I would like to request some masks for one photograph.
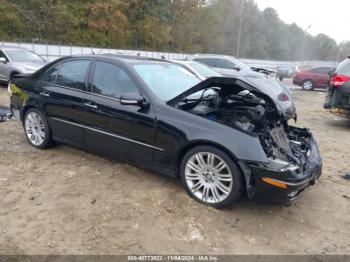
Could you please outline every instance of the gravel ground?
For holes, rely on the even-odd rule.
[[[259,205],[244,199],[230,209],[219,211],[199,204],[187,196],[179,181],[169,178],[122,163],[62,145],[44,151],[36,150],[28,144],[19,123],[11,121],[0,124],[0,195],[1,199],[0,220],[0,254],[204,254],[350,254],[350,181],[343,178],[346,171],[350,172],[349,156],[350,152],[350,121],[337,119],[322,109],[325,92],[304,92],[300,90],[293,90],[299,115],[298,126],[307,126],[314,132],[324,159],[324,172],[319,182],[308,190],[289,207]],[[0,87],[0,104],[5,106],[8,102],[6,89]]]

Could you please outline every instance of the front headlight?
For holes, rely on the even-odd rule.
[[[275,159],[269,158],[269,162],[270,166],[272,166],[274,170],[277,170],[282,172],[287,171],[294,171],[298,169],[300,167],[296,165],[295,165],[280,159],[276,158]]]

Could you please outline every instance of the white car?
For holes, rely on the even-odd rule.
[[[201,80],[203,81],[204,80],[211,77],[218,77],[222,76],[222,75],[213,69],[201,63],[194,61],[173,60],[172,60],[170,62],[180,65],[194,74]]]

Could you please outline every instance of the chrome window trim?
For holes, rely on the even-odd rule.
[[[88,92],[84,92],[87,94],[99,97],[108,99],[120,102],[120,98],[116,98],[110,97],[103,95],[98,94],[87,91]]]
[[[157,147],[141,142],[131,139],[121,136],[115,134],[100,130],[90,127],[80,124],[79,124],[69,121],[54,117],[51,117],[52,120],[54,120],[68,124],[80,127],[86,129],[103,134],[107,135],[123,140],[137,144],[147,147],[155,149],[159,151],[164,151],[164,149]]]

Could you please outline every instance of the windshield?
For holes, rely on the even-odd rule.
[[[41,57],[34,53],[29,51],[23,50],[6,50],[6,52],[11,60],[15,62],[42,62],[44,61]]]
[[[195,85],[201,81],[189,71],[178,65],[165,63],[161,64],[145,64],[133,65],[134,68],[143,80],[158,98],[164,101],[168,101],[184,92]]]
[[[207,78],[214,77],[220,77],[221,75],[217,72],[209,67],[197,62],[188,62],[189,65],[194,69],[201,75]]]

